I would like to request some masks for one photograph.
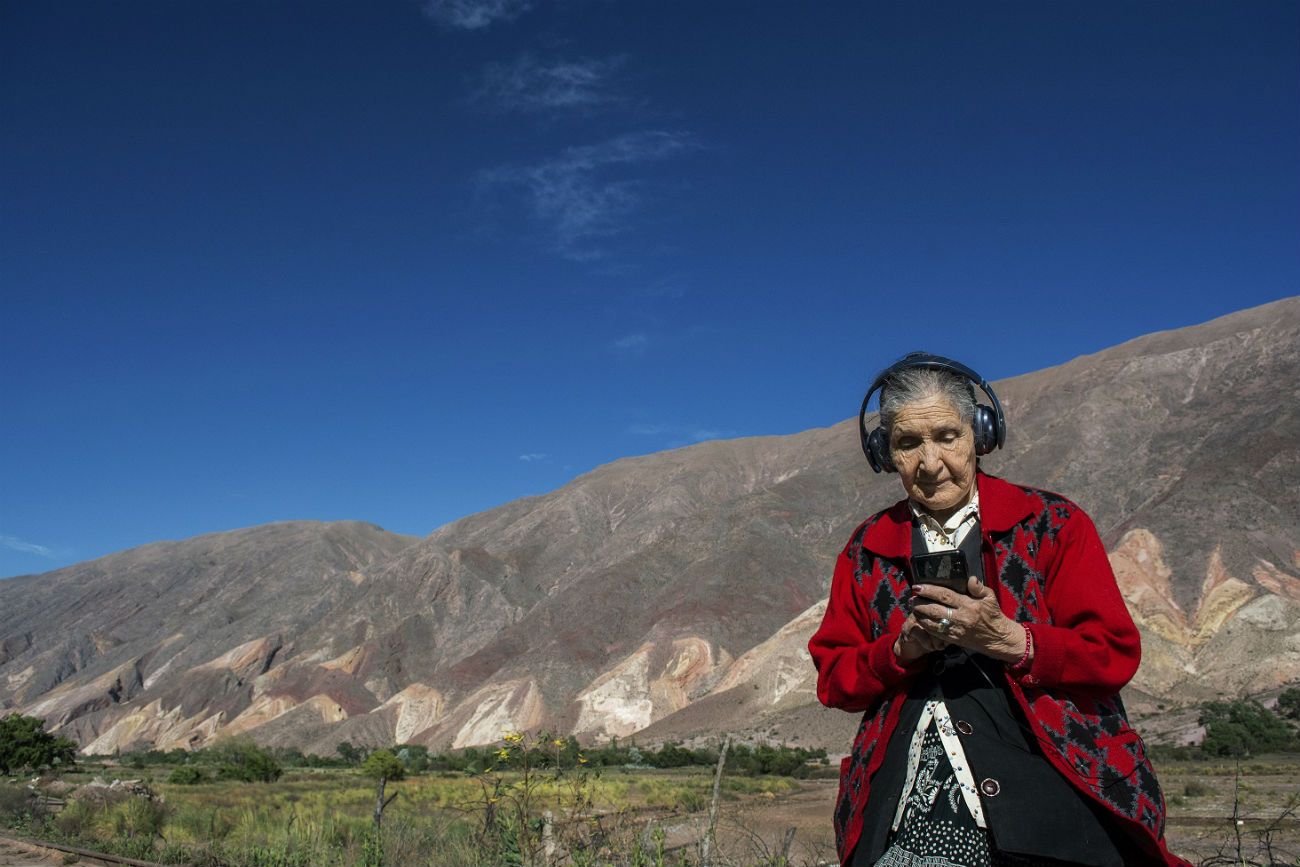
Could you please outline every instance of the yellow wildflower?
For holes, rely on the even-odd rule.
[[[497,759],[503,761],[508,760],[510,756],[510,752],[508,748],[503,747],[496,750],[496,755]]]
[[[565,740],[557,738],[552,741],[552,745],[558,748],[562,748],[565,744]]]
[[[585,757],[580,754],[577,760],[580,764],[584,764],[588,761]]]

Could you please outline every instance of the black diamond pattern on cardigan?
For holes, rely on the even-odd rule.
[[[1030,566],[1028,562],[1013,550],[1008,550],[999,544],[995,549],[1000,549],[998,559],[1003,563],[999,576],[1002,586],[1008,590],[1016,602],[1016,610],[1015,619],[1022,622],[1036,622],[1040,599],[1039,591],[1042,585],[1042,576]]]
[[[1133,781],[1136,774],[1124,775],[1115,774],[1113,778],[1105,780],[1099,785],[1100,793],[1105,799],[1113,805],[1115,810],[1125,815],[1135,816],[1139,815],[1139,786]]]
[[[877,583],[877,589],[873,599],[873,616],[870,617],[873,639],[882,634],[896,611],[906,612],[909,586],[904,573],[888,561],[878,560],[875,571],[882,573]]]
[[[841,775],[836,807],[832,818],[838,844],[842,844],[847,837],[851,823],[858,822],[866,800],[867,769],[876,750],[880,746],[882,726],[897,698],[892,696],[882,701],[875,713],[865,713],[853,743],[847,771]]]
[[[1052,710],[1062,714],[1062,724],[1059,728],[1050,724],[1051,713],[1035,714],[1046,736],[1086,788],[1118,814],[1142,823],[1158,835],[1163,833],[1164,817],[1161,791],[1136,733],[1129,729],[1121,700],[1115,699],[1080,700],[1084,708],[1067,698],[1052,699]],[[1040,691],[1032,700],[1036,706],[1050,698]]]

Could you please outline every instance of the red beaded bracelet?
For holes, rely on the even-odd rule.
[[[1020,672],[1028,668],[1030,664],[1030,657],[1033,647],[1032,633],[1025,624],[1021,624],[1025,632],[1025,649],[1020,659],[1009,667],[1009,671]]]

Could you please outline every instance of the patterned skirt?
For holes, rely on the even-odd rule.
[[[889,845],[875,867],[1056,867],[1065,863],[1053,860],[1025,858],[998,851],[992,844],[986,830],[978,826],[962,798],[958,782],[941,741],[936,725],[933,721],[923,736],[919,764],[911,791],[903,793],[905,804],[898,829],[891,837]]]

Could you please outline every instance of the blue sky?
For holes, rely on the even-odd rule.
[[[1296,293],[1300,279],[1300,6],[1295,3],[792,3],[493,0],[172,3],[0,2],[0,576],[38,572],[147,542],[286,519],[364,519],[412,535],[523,495],[545,492],[606,461],[710,438],[794,432],[851,417],[874,370],[915,347],[951,354],[993,378],[1027,372],[1155,330],[1178,327]]]

